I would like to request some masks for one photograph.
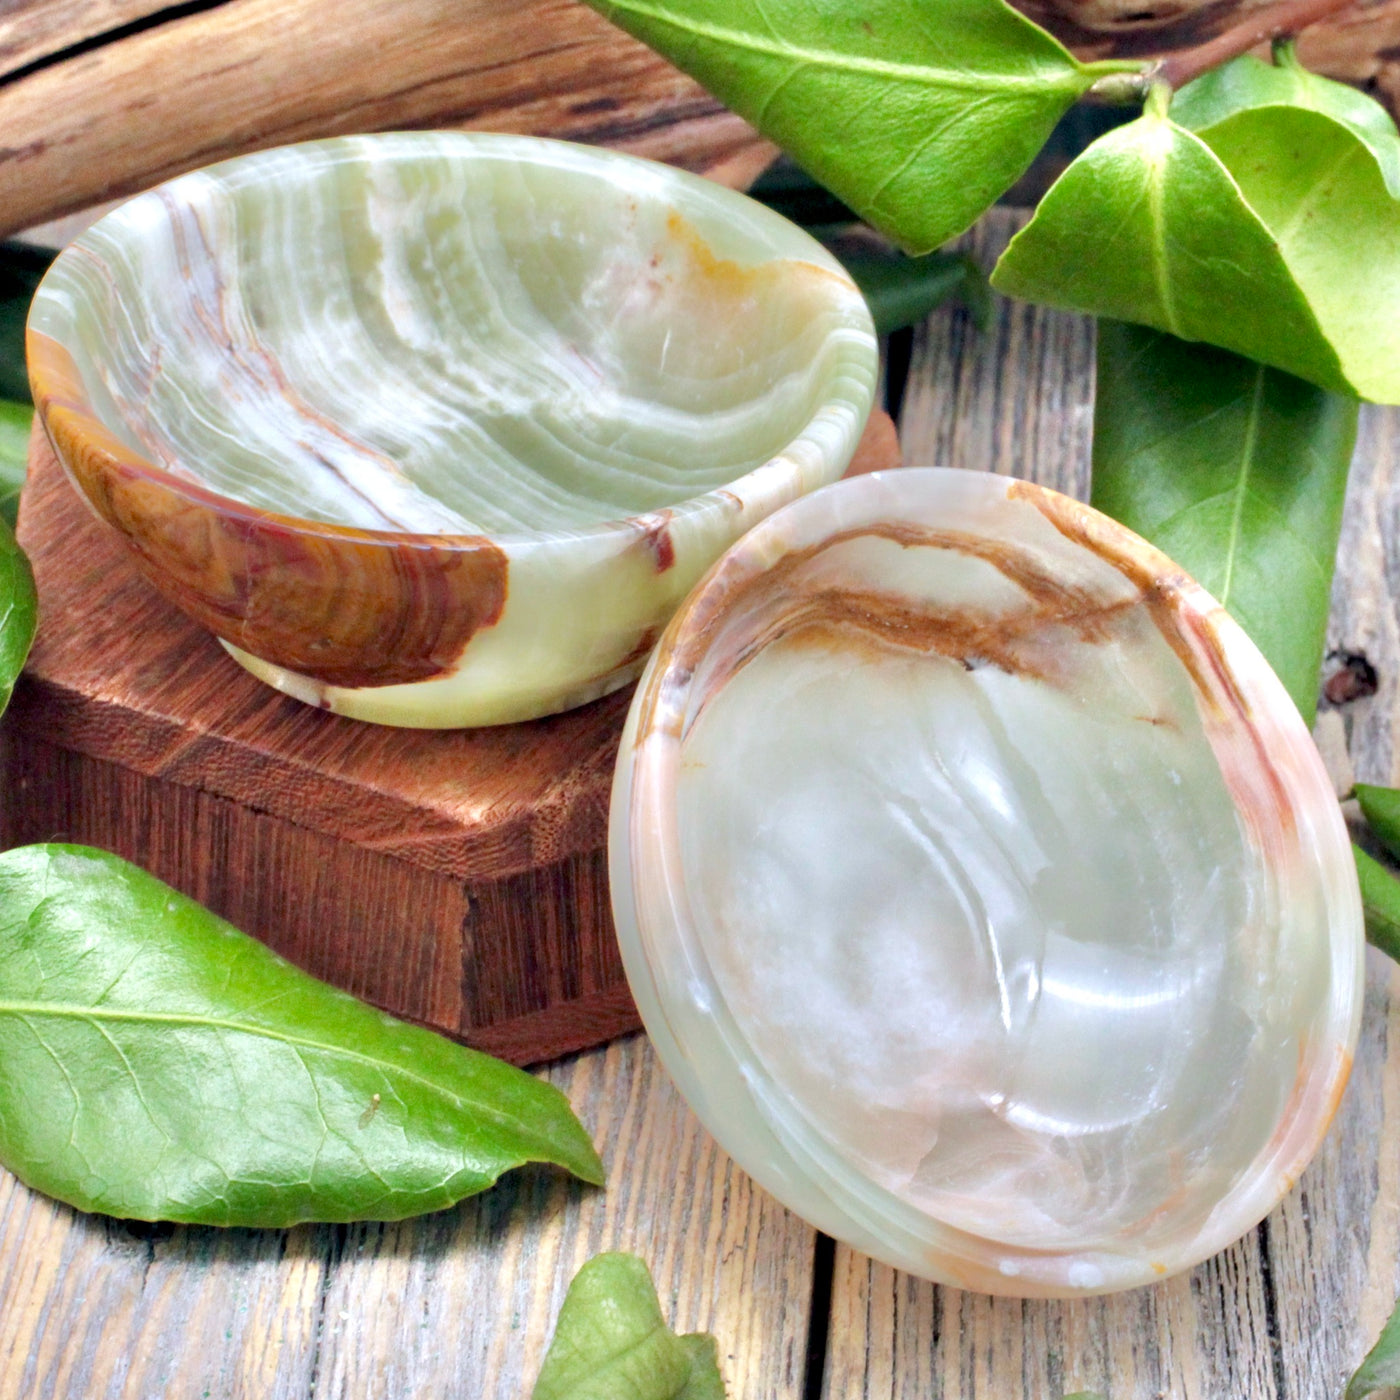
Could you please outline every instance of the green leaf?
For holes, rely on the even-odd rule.
[[[1098,326],[1098,372],[1093,453],[1093,504],[1161,548],[1227,608],[1260,648],[1308,722],[1314,713],[1343,503],[1359,413],[1356,401],[1235,355],[1141,327],[1106,320]]]
[[[857,6],[844,0],[588,0],[601,13],[674,62],[773,140],[860,216],[914,253],[928,252],[967,228],[1028,166],[1062,114],[1103,74],[1141,69],[1140,62],[1080,63],[1056,40],[1000,0],[869,0]]]
[[[54,251],[12,241],[0,242],[0,399],[29,403],[30,394],[25,365],[24,330],[32,297],[42,276],[56,255]]]
[[[1141,119],[1102,138],[1074,162],[1046,196],[1033,219],[1010,244],[992,278],[994,287],[1013,295],[1145,325],[1231,350],[1328,388],[1383,402],[1400,402],[1400,209],[1369,143],[1331,115],[1297,106],[1264,105],[1239,109],[1195,133],[1169,119],[1158,98]]]
[[[1400,860],[1400,789],[1362,784],[1355,784],[1354,792],[1366,821],[1389,852]]]
[[[1281,46],[1273,65],[1247,54],[1203,75],[1182,89],[1171,99],[1170,116],[1180,125],[1199,134],[1243,110],[1271,106],[1293,106],[1314,110],[1345,126],[1364,145],[1374,159],[1390,194],[1400,199],[1400,134],[1386,109],[1369,96],[1348,85],[1308,71],[1297,61],[1291,45]]]
[[[1400,206],[1387,189],[1384,176],[1367,146],[1346,127],[1320,113],[1299,108],[1271,107],[1242,111],[1200,134],[1234,178],[1243,196],[1273,234],[1282,255],[1337,354],[1348,382],[1361,397],[1384,403],[1400,403]]]
[[[27,469],[28,446],[34,411],[28,405],[0,400],[0,515],[12,529],[16,522],[19,496]]]
[[[851,250],[838,244],[832,248],[864,294],[879,334],[886,334],[924,320],[931,311],[954,295],[964,300],[978,325],[985,326],[989,312],[989,296],[985,276],[979,264],[968,255],[935,253],[912,259],[899,254],[887,255],[874,250]]]
[[[541,1080],[416,1027],[403,1024],[311,978],[197,904],[116,856],[82,847],[43,844],[0,854],[0,1161],[30,1186],[83,1209],[142,1219],[276,1227],[306,1221],[389,1220],[443,1208],[492,1184],[502,1172],[528,1161],[554,1162],[589,1182],[602,1183],[602,1165],[562,1094]]]
[[[651,1276],[644,1263],[633,1255],[613,1253],[597,1256],[580,1270],[570,1287],[559,1315],[556,1330],[533,1393],[533,1400],[725,1400],[715,1339],[705,1334],[674,1335],[666,1326]]]
[[[1103,1400],[1103,1398],[1098,1392],[1082,1391],[1064,1397],[1064,1400]]]
[[[858,222],[858,216],[847,205],[790,160],[780,159],[760,176],[747,190],[748,195],[820,237]]]
[[[1354,844],[1353,851],[1362,898],[1367,939],[1383,953],[1400,963],[1400,881],[1384,866]],[[1395,1340],[1400,1347],[1400,1337]]]
[[[1389,1387],[1400,1387],[1400,1300],[1382,1330],[1379,1339],[1348,1383],[1343,1400],[1363,1400],[1377,1390]]]
[[[27,558],[16,542],[8,525],[0,523],[0,713],[5,709],[32,643],[37,619],[37,600],[32,573]]]
[[[1344,392],[1350,387],[1338,359],[1270,232],[1242,197],[1232,177],[1203,140],[1151,109],[1143,117],[1100,138],[1070,166],[1043,199],[1033,218],[1009,244],[991,278],[993,286],[1004,293],[1117,320],[1144,324],[1186,340],[1205,341]]]

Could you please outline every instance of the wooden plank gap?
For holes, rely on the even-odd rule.
[[[1277,1291],[1274,1277],[1270,1219],[1266,1217],[1258,1227],[1259,1269],[1264,1306],[1265,1335],[1270,1354],[1275,1390],[1279,1400],[1285,1400],[1289,1393],[1289,1385],[1284,1362]]]
[[[339,1266],[346,1254],[349,1226],[342,1224],[326,1226],[321,1275],[318,1285],[314,1319],[312,1326],[314,1338],[306,1393],[308,1400],[316,1395],[321,1372],[323,1345],[326,1335],[326,1324],[333,1283],[339,1270]]]
[[[836,1248],[835,1240],[819,1232],[814,1239],[810,1306],[808,1312],[808,1331],[803,1373],[802,1400],[822,1400],[830,1326]]]

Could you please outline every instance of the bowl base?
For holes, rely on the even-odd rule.
[[[349,718],[389,727],[434,730],[484,727],[542,718],[570,710],[612,693],[635,681],[646,664],[646,655],[586,684],[547,694],[473,694],[464,689],[454,696],[441,679],[395,686],[348,688],[334,686],[255,657],[226,639],[217,638],[226,652],[260,681],[301,702]],[[432,686],[431,699],[424,689]]]

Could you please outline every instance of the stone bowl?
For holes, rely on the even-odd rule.
[[[971,472],[910,469],[846,480],[777,511],[724,556],[673,619],[637,689],[620,750],[609,829],[612,900],[627,976],[658,1053],[701,1120],[746,1172],[818,1228],[901,1269],[956,1287],[1021,1296],[1070,1296],[1146,1285],[1196,1264],[1251,1229],[1292,1185],[1320,1143],[1348,1077],[1361,1013],[1364,947],[1356,874],[1338,804],[1310,737],[1283,687],[1236,623],[1166,557],[1098,512],[1028,483]]]
[[[842,267],[803,231],[749,199],[689,174],[620,154],[534,138],[459,132],[350,137],[261,152],[175,179],[108,214],[61,254],[36,294],[28,327],[28,353],[35,404],[61,462],[96,513],[122,532],[149,581],[219,638],[238,661],[282,691],[342,714],[398,726],[452,727],[520,720],[577,705],[635,678],[669,615],[716,556],[774,508],[842,475],[874,398],[878,353],[868,310]]]

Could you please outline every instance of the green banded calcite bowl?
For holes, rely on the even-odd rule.
[[[1167,557],[1099,512],[1029,483],[977,472],[911,468],[845,480],[774,513],[728,552],[678,610],[640,680],[620,749],[610,819],[610,885],[620,949],[637,1005],[658,1054],[692,1109],[742,1169],[817,1228],[902,1270],[960,1288],[1022,1297],[1079,1296],[1148,1285],[1194,1265],[1252,1229],[1293,1185],[1320,1144],[1347,1081],[1361,1021],[1365,948],[1354,860],[1333,789],[1295,705],[1239,625]]]
[[[288,693],[343,714],[388,724],[446,728],[520,720],[582,703],[635,677],[667,618],[712,560],[773,509],[842,475],[874,398],[878,351],[867,307],[842,267],[804,232],[751,200],[694,176],[624,155],[533,138],[465,133],[412,133],[336,139],[258,153],[176,179],[107,215],[60,256],[34,299],[27,344],[35,402],[57,454],[95,511],[124,534],[146,576],[257,675]]]

